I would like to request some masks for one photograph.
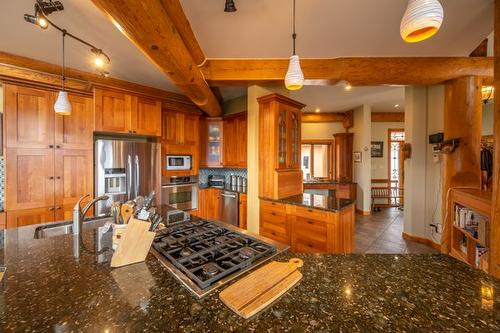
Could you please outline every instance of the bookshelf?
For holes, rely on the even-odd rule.
[[[452,189],[450,195],[450,200],[451,208],[450,213],[452,222],[450,255],[460,260],[473,267],[489,272],[489,267],[490,263],[489,254],[491,200],[492,193],[473,189]]]

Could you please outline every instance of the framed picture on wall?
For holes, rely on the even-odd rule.
[[[363,162],[362,161],[362,152],[361,152],[358,151],[353,153],[354,158],[354,162],[359,163]]]
[[[372,141],[371,144],[371,157],[380,158],[384,157],[383,156],[383,146],[384,142],[382,141]]]

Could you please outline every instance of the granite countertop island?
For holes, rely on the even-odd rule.
[[[249,320],[243,320],[221,303],[217,291],[200,300],[193,297],[154,256],[149,255],[144,263],[113,269],[94,250],[94,230],[85,228],[82,237],[85,246],[77,260],[73,254],[73,236],[69,234],[42,239],[33,239],[37,225],[2,231],[5,245],[0,250],[0,262],[8,268],[1,285],[0,304],[0,332],[30,331],[35,332],[233,332],[338,332],[400,331],[439,332],[446,331],[495,332],[500,331],[500,281],[445,255],[329,255],[281,254],[276,260],[298,257],[304,260],[303,280],[268,309]],[[494,290],[493,298],[487,298],[481,288],[485,286]]]
[[[275,199],[266,197],[260,197],[260,199],[292,205],[301,206],[309,208],[323,210],[333,212],[341,211],[355,204],[355,201],[349,199],[337,198],[336,196],[332,196],[316,194],[306,193],[296,195],[279,199]]]

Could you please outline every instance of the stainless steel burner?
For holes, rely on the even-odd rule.
[[[219,270],[216,264],[212,262],[210,262],[208,263],[203,265],[202,268],[203,273],[207,275],[208,276],[215,276],[219,271]]]
[[[239,255],[242,259],[247,259],[251,258],[255,256],[255,251],[248,247],[245,247],[241,249],[240,248]]]
[[[189,249],[187,248],[183,248],[180,252],[180,254],[182,257],[186,257],[190,256],[193,252]]]

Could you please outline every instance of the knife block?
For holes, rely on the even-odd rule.
[[[121,237],[117,250],[115,251],[111,260],[111,267],[119,267],[144,261],[149,251],[155,235],[155,232],[148,231],[152,223],[142,221],[134,218],[131,218]]]

